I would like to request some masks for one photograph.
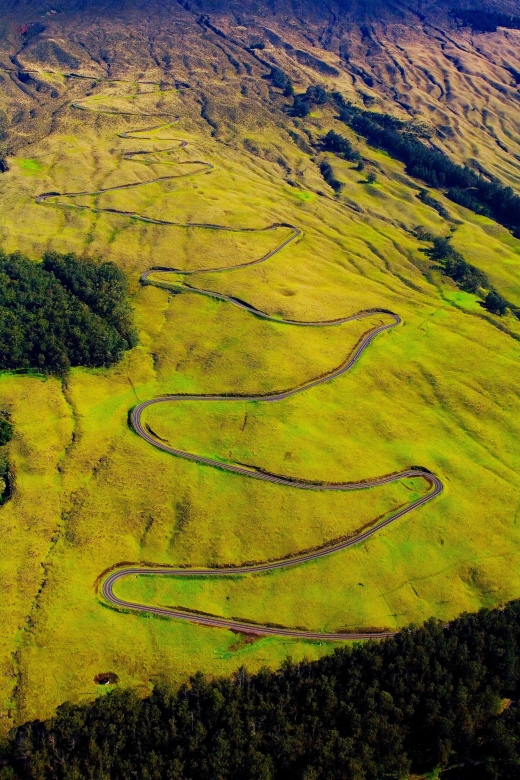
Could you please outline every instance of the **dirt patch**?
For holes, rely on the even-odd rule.
[[[262,635],[249,632],[240,631],[235,629],[231,629],[232,633],[234,633],[237,637],[237,641],[229,646],[229,650],[233,651],[237,651],[248,645],[252,645],[264,636]]]
[[[94,677],[94,682],[99,685],[104,685],[102,686],[118,684],[119,680],[118,676],[115,673],[109,672],[105,673],[100,673]]]

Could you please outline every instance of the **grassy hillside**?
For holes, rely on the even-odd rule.
[[[64,699],[80,700],[99,691],[93,677],[109,670],[141,692],[161,677],[177,681],[200,669],[213,673],[278,664],[285,656],[313,658],[330,651],[330,645],[267,638],[251,641],[225,631],[118,612],[104,605],[97,589],[102,572],[122,562],[211,565],[277,558],[348,535],[412,498],[419,486],[406,481],[368,491],[323,495],[249,480],[159,453],[134,434],[128,425],[128,411],[138,402],[166,393],[270,392],[301,383],[337,367],[373,322],[309,330],[265,321],[207,296],[139,284],[140,273],[157,264],[180,269],[178,283],[231,295],[282,318],[328,320],[375,307],[399,313],[404,324],[378,337],[349,374],[279,404],[186,404],[147,410],[145,422],[161,437],[186,450],[308,479],[361,480],[420,464],[439,475],[445,484],[444,496],[353,549],[282,573],[209,582],[204,580],[168,581],[143,577],[121,582],[117,594],[144,603],[187,607],[216,614],[327,631],[377,627],[394,629],[435,616],[443,619],[520,596],[518,405],[520,322],[513,315],[493,316],[440,272],[413,231],[420,225],[439,236],[453,231],[452,245],[510,301],[520,306],[519,243],[502,226],[459,207],[432,190],[452,217],[449,222],[416,197],[420,188],[394,160],[348,135],[365,161],[365,170],[308,146],[329,129],[348,134],[330,107],[316,108],[307,120],[295,120],[280,111],[286,101],[277,93],[269,99],[267,82],[246,73],[209,77],[210,56],[196,67],[213,92],[201,109],[200,88],[74,79],[40,73],[62,89],[63,106],[39,139],[15,151],[1,180],[2,248],[39,258],[42,248],[104,256],[129,272],[140,343],[110,370],[73,369],[65,380],[7,373],[0,377],[1,407],[10,413],[15,433],[9,448],[15,478],[13,498],[0,509],[0,521],[10,554],[2,560],[2,687],[4,724],[48,714]],[[207,272],[263,257],[288,237],[290,228],[261,229],[280,223],[298,226],[303,237],[266,262],[227,272]],[[322,178],[318,164],[326,158],[343,186],[338,196]],[[499,167],[502,154],[488,153],[488,137],[478,135],[482,155]],[[188,226],[192,223],[227,226],[236,232]],[[503,181],[513,181],[517,163],[512,159]],[[257,93],[254,99],[238,92],[240,82]],[[465,147],[446,146],[462,160]],[[61,193],[39,203],[40,193]],[[163,226],[137,217],[176,223]],[[172,283],[158,272],[152,281]],[[155,80],[151,69],[140,82]],[[377,182],[365,183],[372,170]]]

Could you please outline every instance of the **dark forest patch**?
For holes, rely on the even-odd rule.
[[[279,671],[262,670],[254,676],[241,669],[230,679],[207,679],[200,673],[176,691],[161,684],[144,699],[135,690],[115,690],[91,703],[61,705],[55,716],[43,723],[37,720],[13,731],[0,757],[0,779],[11,780],[66,780],[70,778],[170,778],[174,780],[279,780],[305,778],[317,780],[372,780],[433,773],[450,768],[446,778],[496,779],[517,778],[520,761],[520,674],[520,601],[503,608],[464,616],[447,625],[431,619],[424,626],[403,631],[392,638],[341,648],[315,662],[285,663]],[[95,679],[102,684],[111,673],[104,673]]]
[[[488,11],[474,8],[472,9],[459,9],[452,12],[452,16],[459,20],[462,26],[467,27],[471,27],[474,32],[496,32],[499,26],[509,29],[520,29],[520,16],[494,11]]]
[[[137,342],[127,295],[128,286],[125,274],[112,263],[77,258],[74,254],[45,253],[42,264],[33,262],[19,253],[8,255],[2,252],[0,256],[0,368],[9,370],[34,369],[44,372],[63,372],[72,366],[101,367],[113,365]]]

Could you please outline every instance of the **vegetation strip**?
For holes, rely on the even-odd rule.
[[[347,102],[338,91],[329,95],[339,109],[339,119],[365,138],[369,144],[385,151],[405,164],[405,169],[408,174],[423,181],[428,185],[445,192],[447,198],[459,205],[492,219],[509,229],[517,239],[520,235],[520,198],[510,186],[505,186],[495,177],[476,172],[466,164],[461,165],[452,161],[446,153],[432,144],[427,146],[421,139],[423,130],[387,114],[362,109]]]
[[[136,433],[150,444],[166,453],[242,476],[289,487],[319,491],[345,491],[366,489],[410,478],[422,478],[430,490],[423,496],[393,512],[380,522],[355,536],[291,557],[249,565],[214,568],[171,568],[163,566],[135,566],[116,569],[103,581],[102,593],[107,602],[121,608],[259,635],[270,635],[314,640],[331,641],[391,637],[397,632],[391,631],[324,633],[266,625],[202,614],[195,611],[155,607],[122,600],[113,593],[113,586],[122,578],[137,575],[194,577],[242,575],[272,571],[312,561],[358,544],[410,512],[429,502],[442,492],[443,484],[437,476],[420,467],[412,467],[401,472],[357,482],[315,482],[272,473],[262,469],[216,460],[172,447],[157,436],[141,419],[143,411],[151,405],[184,401],[211,402],[220,401],[277,402],[336,378],[350,370],[377,335],[393,328],[402,322],[398,315],[387,310],[373,309],[330,321],[300,321],[275,317],[231,296],[177,284],[176,289],[210,296],[232,304],[258,317],[281,324],[303,327],[321,327],[334,326],[383,314],[391,317],[392,323],[376,325],[362,337],[352,353],[335,369],[296,387],[273,393],[253,395],[231,394],[175,394],[147,400],[135,407],[131,414],[131,424]],[[181,223],[155,219],[124,211],[74,204],[74,208],[117,214],[160,225],[182,227],[197,227],[215,230],[245,233],[273,230],[282,227],[290,229],[291,235],[274,249],[257,259],[232,266],[194,271],[185,271],[169,267],[150,268],[141,275],[141,283],[163,286],[149,278],[156,271],[186,275],[234,270],[264,262],[279,253],[303,233],[300,229],[287,223],[278,223],[262,228],[236,228],[206,223]],[[130,188],[181,177],[175,174],[142,182],[131,183],[90,192],[42,193],[35,200],[40,203],[62,197],[97,195],[110,191]],[[191,161],[205,167],[192,174],[213,169],[211,164],[198,161]],[[122,159],[131,159],[146,152],[127,152]],[[98,113],[134,114],[127,112],[91,109]],[[137,129],[121,134],[126,138],[135,137]],[[72,107],[89,110],[89,106],[73,103]],[[146,128],[141,132],[150,132],[159,128]],[[142,116],[159,116],[155,114],[138,114]],[[55,207],[66,205],[54,202]]]

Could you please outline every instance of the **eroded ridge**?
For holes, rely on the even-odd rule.
[[[287,223],[276,223],[263,228],[239,228],[207,223],[181,223],[157,219],[121,210],[61,202],[57,199],[89,195],[96,196],[109,191],[132,188],[211,171],[214,167],[209,162],[195,161],[170,161],[176,165],[200,165],[200,169],[184,174],[175,174],[88,192],[46,192],[36,197],[37,204],[49,201],[51,205],[117,214],[152,224],[180,227],[197,227],[211,230],[244,233],[256,233],[284,228],[290,229],[290,235],[283,242],[260,258],[229,266],[190,271],[160,266],[149,269],[141,275],[141,282],[181,292],[209,296],[240,308],[257,317],[288,326],[309,327],[331,327],[380,315],[390,318],[390,322],[381,321],[363,335],[354,349],[337,368],[292,388],[264,394],[179,394],[162,396],[142,402],[132,410],[130,419],[133,430],[145,441],[166,453],[241,476],[292,488],[320,491],[341,491],[364,490],[409,478],[421,479],[426,483],[427,491],[423,496],[395,510],[369,528],[351,537],[333,541],[319,548],[275,560],[236,566],[231,565],[215,568],[177,568],[165,566],[124,565],[113,567],[101,577],[103,598],[117,608],[141,612],[262,636],[266,635],[323,641],[340,641],[390,637],[397,632],[389,630],[327,633],[220,617],[180,608],[160,607],[125,601],[114,594],[114,585],[123,578],[137,575],[179,577],[221,577],[265,573],[314,561],[362,542],[400,518],[426,504],[441,494],[444,485],[439,478],[426,469],[415,466],[400,472],[356,482],[336,482],[314,481],[273,473],[257,467],[207,457],[176,448],[159,438],[142,419],[143,412],[152,405],[184,402],[243,402],[268,403],[279,402],[338,377],[351,369],[376,336],[401,324],[401,318],[393,312],[382,309],[373,309],[336,319],[321,321],[303,321],[272,316],[235,297],[191,286],[185,282],[166,282],[152,278],[156,273],[186,276],[202,273],[230,271],[264,262],[273,257],[302,235],[301,229]],[[152,136],[137,135],[169,127],[174,121],[163,125],[124,132],[119,137],[153,141]],[[150,152],[143,150],[124,153],[123,160],[140,159],[144,162],[158,162],[147,159],[145,155],[159,155],[176,147]],[[159,116],[165,115],[105,110],[74,103],[73,108],[122,115]],[[174,140],[182,147],[187,146],[187,141],[175,138],[157,140]]]

